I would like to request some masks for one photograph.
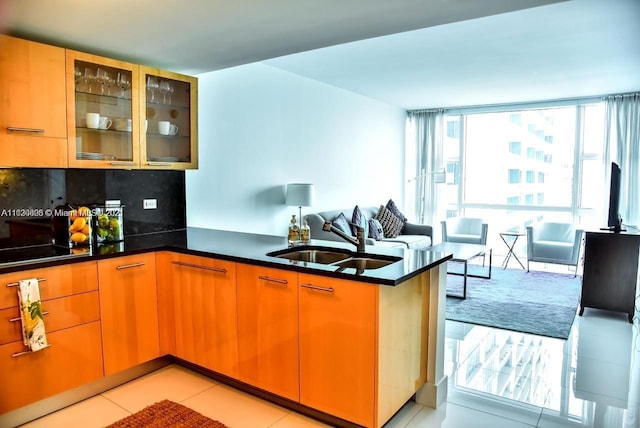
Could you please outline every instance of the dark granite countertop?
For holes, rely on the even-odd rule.
[[[6,250],[0,250],[0,273],[6,273],[29,269],[128,255],[145,252],[166,250],[193,255],[216,258],[238,262],[290,270],[384,285],[397,285],[450,259],[450,254],[420,250],[419,251],[371,246],[366,247],[366,253],[403,257],[401,261],[376,269],[367,269],[359,272],[354,268],[340,268],[330,265],[293,261],[266,255],[271,252],[288,248],[286,237],[197,228],[185,229],[131,236],[126,237],[123,242],[91,247],[89,252],[82,254],[69,254],[69,250],[58,247],[54,249],[44,246]],[[312,240],[309,245],[335,247],[355,251],[355,247],[347,243],[317,240]]]

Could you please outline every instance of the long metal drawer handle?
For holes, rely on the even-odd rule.
[[[168,162],[148,162],[147,165],[150,166],[155,166],[170,167],[172,164]]]
[[[322,287],[311,284],[301,284],[301,287],[321,291],[333,293],[334,292],[334,288],[332,287]]]
[[[131,161],[114,161],[110,162],[110,165],[115,166],[133,166],[137,165],[135,162]]]
[[[19,322],[21,319],[21,317],[19,317],[15,318],[9,319],[9,322]],[[44,315],[48,315],[51,313],[47,312],[42,312],[43,317]]]
[[[143,266],[146,264],[143,262],[138,262],[140,263],[136,263],[125,265],[116,266],[117,271],[118,270],[121,270],[131,268]]]
[[[44,129],[29,128],[13,127],[6,127],[7,131],[12,132],[17,132],[32,133],[41,134],[46,133]]]
[[[277,283],[287,285],[289,281],[285,280],[276,278],[272,278],[268,276],[266,276],[260,275],[258,278],[265,281]]]
[[[7,282],[6,287],[15,287],[19,285],[19,282],[13,282],[12,283],[8,283]],[[39,278],[37,279],[39,283],[47,281],[46,280],[46,278]]]
[[[34,351],[22,351],[24,352],[20,352],[12,354],[11,357],[14,358],[25,355],[34,353]],[[53,345],[49,344],[44,347],[40,349],[43,349],[48,348],[52,346]]]
[[[181,266],[196,268],[206,270],[223,273],[227,273],[227,269],[223,268],[210,267],[206,266],[198,265],[184,262],[176,261],[172,261],[172,263]]]

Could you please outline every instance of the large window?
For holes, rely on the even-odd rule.
[[[474,112],[469,110],[447,116],[448,137],[442,149],[447,163],[447,212],[461,215],[485,217],[494,228],[506,229],[524,226],[540,220],[570,221],[595,225],[598,221],[597,207],[602,206],[603,190],[601,167],[604,133],[604,106],[602,102],[579,104],[569,106],[524,109],[507,111]]]

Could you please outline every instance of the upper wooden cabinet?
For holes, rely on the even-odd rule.
[[[68,156],[70,167],[95,168],[136,168],[140,166],[140,126],[138,84],[138,66],[130,63],[110,59],[75,51],[67,50],[66,55],[67,84]]]
[[[198,167],[197,134],[197,78],[178,74],[153,68],[141,66],[139,86],[141,90],[140,115],[143,132],[141,136],[141,167],[146,168],[192,169]]]
[[[66,50],[68,152],[69,166],[86,168],[165,169],[184,169],[197,168],[197,78],[75,51]]]
[[[0,166],[17,167],[27,166],[36,167],[67,167],[66,147],[67,143],[65,88],[65,53],[64,49],[2,35],[0,36]]]

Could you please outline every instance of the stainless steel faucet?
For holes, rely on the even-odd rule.
[[[364,228],[359,225],[354,225],[357,229],[357,234],[356,238],[348,235],[341,230],[334,226],[332,224],[330,221],[325,221],[323,227],[324,231],[332,232],[336,234],[348,242],[356,246],[357,248],[357,252],[364,253],[365,251],[365,243]]]

